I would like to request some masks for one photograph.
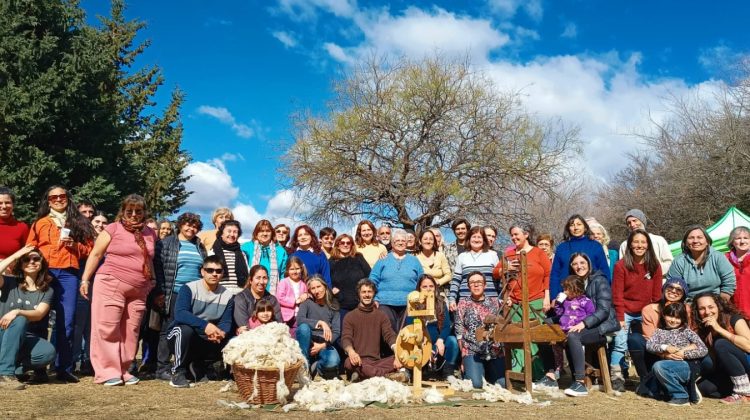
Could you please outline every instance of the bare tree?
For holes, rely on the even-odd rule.
[[[565,128],[560,122],[538,123],[523,110],[516,93],[501,93],[486,76],[475,71],[465,62],[433,57],[416,61],[403,59],[393,62],[373,59],[352,70],[346,77],[334,84],[335,99],[329,104],[327,115],[319,117],[306,113],[296,120],[295,142],[285,156],[291,186],[304,192],[305,200],[314,205],[307,218],[313,221],[330,221],[337,218],[365,217],[384,220],[411,228],[418,226],[445,226],[458,216],[474,217],[478,220],[498,220],[516,213],[538,191],[552,191],[559,182],[558,174],[577,145],[577,130]]]

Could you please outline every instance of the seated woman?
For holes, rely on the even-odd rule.
[[[662,288],[662,297],[659,302],[646,305],[641,312],[641,322],[635,321],[631,324],[631,330],[628,336],[628,350],[639,378],[645,378],[651,371],[654,363],[660,359],[658,356],[646,351],[646,343],[651,337],[658,326],[660,315],[665,307],[675,303],[685,303],[688,290],[687,285],[683,279],[679,278],[671,278],[666,280]],[[691,318],[690,306],[686,304],[688,309],[688,318]]]
[[[324,379],[331,379],[337,376],[341,359],[333,344],[339,338],[341,330],[339,307],[325,281],[321,276],[315,275],[309,279],[307,283],[308,291],[311,297],[301,303],[298,311],[296,337],[303,353],[307,357],[313,378],[319,372]]]
[[[748,378],[750,371],[750,363],[747,358],[750,351],[750,329],[747,321],[734,305],[715,294],[709,293],[701,293],[694,298],[693,305],[693,318],[697,327],[697,333],[706,344],[710,351],[708,357],[704,358],[701,364],[701,373],[702,379],[699,385],[700,392],[707,396],[721,398],[721,403],[732,404],[737,404],[750,401],[750,382]]]
[[[49,286],[52,279],[48,274],[48,263],[39,250],[31,246],[25,246],[0,262],[0,274],[15,263],[14,276],[0,276],[0,389],[21,390],[26,386],[18,381],[15,375],[31,369],[44,369],[55,357],[55,348],[41,337],[47,337],[48,315],[54,292]],[[47,378],[45,373],[40,379]]]
[[[417,284],[416,291],[434,292],[434,298],[435,318],[423,320],[433,346],[431,361],[435,369],[439,369],[443,380],[453,377],[459,353],[458,343],[455,336],[451,335],[451,322],[447,310],[447,304],[439,292],[437,282],[430,274],[423,274]],[[413,323],[412,318],[406,316],[404,325],[408,325]]]
[[[662,360],[657,361],[653,367],[653,375],[642,379],[637,393],[658,398],[665,397],[670,405],[682,406],[700,402],[701,398],[700,393],[695,391],[695,382],[698,372],[700,360],[707,354],[708,350],[696,333],[689,328],[686,305],[679,302],[664,308],[660,315],[659,327],[648,341],[646,347],[649,352],[660,356]]]
[[[234,307],[233,318],[235,323],[238,327],[236,332],[238,335],[248,330],[248,323],[252,316],[256,303],[262,299],[266,299],[271,302],[274,308],[274,319],[279,321],[283,319],[280,306],[278,300],[266,290],[269,279],[268,274],[268,270],[263,266],[258,264],[251,267],[249,273],[249,278],[243,290],[234,296]]]
[[[599,270],[592,270],[591,260],[586,254],[575,252],[570,256],[569,265],[569,274],[574,274],[583,280],[585,287],[585,295],[594,302],[596,311],[568,330],[566,346],[569,360],[574,379],[569,388],[565,390],[565,394],[572,397],[587,396],[588,392],[584,384],[585,372],[585,359],[584,346],[602,343],[606,341],[606,336],[619,330],[620,326],[616,319],[614,307],[612,303],[612,292],[607,277]],[[554,372],[555,364],[552,352],[544,350],[541,355],[547,372]],[[548,387],[557,386],[557,382],[548,375],[544,377],[539,385]]]
[[[481,389],[483,385],[483,378],[492,383],[503,385],[505,368],[502,345],[496,342],[478,341],[476,337],[476,330],[483,327],[483,319],[489,315],[497,315],[500,311],[498,298],[485,296],[486,277],[481,271],[475,271],[467,274],[467,281],[470,293],[470,297],[460,300],[458,305],[455,326],[455,331],[462,357],[465,377],[471,380],[474,388]]]

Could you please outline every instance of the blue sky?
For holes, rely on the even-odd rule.
[[[285,190],[279,157],[292,139],[290,116],[297,110],[323,112],[331,94],[330,83],[354,63],[372,53],[421,57],[437,50],[448,55],[468,55],[474,65],[494,79],[500,89],[521,90],[526,108],[541,119],[558,118],[579,126],[586,146],[580,162],[595,179],[605,181],[625,164],[624,153],[640,146],[632,133],[650,129],[649,118],[659,121],[665,117],[665,98],[673,96],[709,97],[720,88],[724,76],[723,65],[750,51],[750,38],[746,33],[750,2],[732,0],[713,7],[704,2],[678,1],[487,0],[439,1],[270,0],[266,1],[161,1],[129,0],[126,16],[149,24],[139,37],[152,42],[137,64],[161,66],[167,81],[156,99],[162,107],[176,85],[187,93],[183,109],[184,145],[194,159],[187,172],[193,176],[187,187],[195,191],[186,208],[204,213],[219,205],[233,207],[238,219],[252,226],[259,218],[290,219],[295,193]],[[108,14],[108,1],[82,0],[90,22],[96,23],[96,14]]]

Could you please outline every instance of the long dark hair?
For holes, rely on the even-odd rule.
[[[703,269],[705,264],[708,259],[709,249],[712,245],[713,241],[704,226],[700,225],[690,225],[687,229],[683,237],[681,244],[681,249],[683,253],[687,255],[693,257],[687,243],[688,237],[692,231],[696,230],[700,230],[705,237],[707,242],[707,246],[699,258],[695,260],[695,264],[698,269]]]
[[[584,226],[584,230],[583,237],[589,237],[591,231],[589,226],[585,219],[579,214],[571,215],[565,224],[563,235],[563,240],[565,241],[570,240],[571,236],[569,228],[573,221],[577,219],[581,221]]]
[[[423,274],[417,282],[415,291],[420,291],[421,283],[426,280],[431,281],[435,287],[434,298],[435,315],[437,320],[437,325],[438,331],[440,331],[444,321],[445,317],[445,303],[442,297],[439,292],[439,286],[433,276],[427,274]]]
[[[310,247],[315,254],[319,254],[321,252],[321,248],[320,243],[315,232],[310,226],[306,225],[300,225],[295,229],[290,245],[291,248],[296,251],[299,247],[299,243],[297,238],[298,234],[301,230],[305,230],[311,237],[311,242]]]
[[[713,341],[712,328],[705,326],[702,322],[699,314],[698,303],[699,299],[707,297],[713,299],[720,313],[717,318],[717,323],[723,328],[734,332],[730,321],[733,316],[739,315],[746,319],[744,314],[735,307],[730,301],[726,301],[717,294],[710,292],[704,292],[697,295],[693,298],[692,307],[693,321],[695,324],[695,330],[702,340],[710,347],[713,345]]]
[[[679,328],[688,328],[688,316],[687,309],[685,303],[681,302],[676,302],[667,306],[661,311],[658,323],[658,327],[661,329],[668,329],[665,319],[666,316],[669,316],[681,319],[681,324]]]
[[[268,269],[260,264],[256,264],[250,268],[248,275],[248,278],[246,279],[244,288],[250,288],[252,278],[256,275],[258,271],[265,271],[267,276],[268,276]]]
[[[325,292],[324,301],[326,306],[330,309],[337,312],[340,308],[339,304],[325,280],[321,276],[317,274],[307,279],[306,284],[309,290],[311,283],[315,281],[320,283],[325,288]]]
[[[588,264],[589,270],[586,276],[581,278],[584,279],[591,275],[593,271],[593,267],[590,259],[587,254],[580,252],[576,252],[571,255],[568,264],[568,274],[577,276],[577,274],[572,267],[572,263],[576,258],[581,257],[586,260]]]
[[[48,200],[49,193],[54,189],[60,189],[64,190],[67,197],[67,204],[64,212],[66,216],[66,227],[70,229],[70,237],[75,241],[79,243],[85,243],[89,241],[93,241],[96,236],[91,222],[87,219],[79,212],[76,204],[68,189],[62,186],[54,185],[47,189],[41,197],[36,221],[50,215],[50,208]]]
[[[23,270],[23,265],[25,261],[28,261],[30,254],[35,253],[41,258],[41,264],[40,269],[34,280],[35,287],[42,292],[47,291],[53,278],[48,273],[49,263],[38,248],[34,248],[34,249],[20,258],[13,269],[13,273],[19,280],[19,286],[21,290],[26,291],[27,287],[24,280],[25,278],[25,274]]]
[[[624,255],[623,256],[624,264],[628,271],[635,271],[635,265],[634,256],[632,252],[631,246],[634,239],[635,235],[639,234],[645,236],[647,243],[647,251],[644,257],[643,263],[651,277],[654,278],[656,271],[660,266],[660,264],[655,254],[651,240],[647,232],[641,229],[636,229],[630,233],[628,237]]]

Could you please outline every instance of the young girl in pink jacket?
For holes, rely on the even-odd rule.
[[[308,275],[304,264],[300,258],[293,256],[288,261],[286,272],[286,277],[278,283],[276,291],[276,297],[280,305],[283,320],[290,328],[290,332],[293,336],[296,326],[296,316],[300,304],[308,298],[307,288],[306,283]]]

